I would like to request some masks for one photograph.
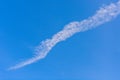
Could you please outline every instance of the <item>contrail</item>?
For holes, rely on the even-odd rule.
[[[63,28],[63,30],[62,30],[56,34],[52,36],[52,38],[46,40],[41,42],[41,44],[35,48],[35,52],[37,54],[33,57],[23,62],[21,62],[21,63],[9,68],[9,70],[12,70],[20,68],[33,63],[37,61],[46,57],[46,56],[53,47],[58,43],[65,40],[70,37],[79,32],[81,32],[89,30],[94,28],[113,19],[120,14],[120,0],[119,1],[115,3],[111,3],[110,5],[105,6],[101,8],[92,16],[87,19],[84,20],[80,22],[77,21],[73,22],[70,23]]]

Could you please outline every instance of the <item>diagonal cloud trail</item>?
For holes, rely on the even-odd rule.
[[[60,42],[65,40],[70,37],[79,32],[83,32],[94,28],[113,19],[120,14],[120,0],[119,1],[115,3],[111,3],[110,5],[105,6],[101,8],[92,16],[87,19],[84,20],[80,22],[74,21],[76,22],[72,22],[65,26],[61,31],[54,35],[53,35],[51,39],[48,39],[44,41],[42,41],[40,45],[35,48],[35,52],[37,54],[33,57],[23,62],[21,62],[21,63],[9,68],[9,70],[13,70],[24,67],[25,66],[33,63],[37,61],[46,57],[46,56],[55,45]]]

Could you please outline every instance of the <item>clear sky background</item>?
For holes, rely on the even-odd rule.
[[[34,47],[38,45],[41,41],[51,37],[53,35],[59,31],[63,29],[64,25],[68,24],[69,22],[76,21],[81,21],[93,15],[99,8],[105,4],[108,4],[112,2],[116,2],[118,0],[0,0],[0,80],[120,80],[120,16],[110,22],[104,24],[95,29],[89,31],[78,33],[65,41],[58,44],[50,51],[46,58],[35,63],[17,70],[9,71],[5,70],[8,68],[16,64],[29,58],[33,57],[33,55]]]

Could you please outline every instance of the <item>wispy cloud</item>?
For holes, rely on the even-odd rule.
[[[33,63],[37,61],[46,57],[46,56],[53,47],[58,43],[67,39],[77,33],[80,32],[86,31],[94,28],[98,26],[111,20],[120,14],[120,0],[119,1],[115,3],[111,3],[111,4],[100,8],[95,14],[87,19],[84,20],[80,22],[74,21],[76,22],[72,22],[67,25],[65,25],[65,27],[61,31],[54,35],[53,35],[51,39],[48,39],[44,41],[42,41],[40,45],[35,48],[35,51],[36,55],[34,57],[22,62],[21,63],[16,65],[9,68],[9,70],[17,69]]]

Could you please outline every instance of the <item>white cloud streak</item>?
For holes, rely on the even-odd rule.
[[[34,57],[22,62],[21,63],[16,65],[9,68],[9,70],[13,70],[24,67],[25,66],[33,63],[37,61],[46,57],[46,56],[54,46],[58,43],[67,39],[77,33],[80,32],[86,31],[94,28],[113,19],[120,14],[120,0],[119,1],[115,3],[111,3],[110,5],[105,6],[101,8],[91,17],[80,22],[74,21],[76,22],[72,22],[65,26],[64,29],[57,33],[58,34],[53,35],[51,39],[48,39],[44,41],[42,41],[40,45],[35,48],[35,51],[36,55]]]

